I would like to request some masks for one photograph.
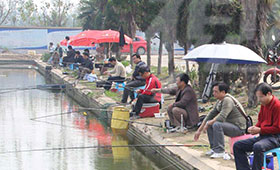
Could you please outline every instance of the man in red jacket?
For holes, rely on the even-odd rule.
[[[140,90],[136,91],[138,93],[137,100],[137,101],[133,110],[130,114],[130,116],[131,116],[135,115],[139,117],[140,112],[143,105],[143,103],[156,103],[161,101],[161,93],[153,93],[150,91],[154,88],[161,88],[161,84],[157,77],[154,75],[150,73],[150,70],[148,66],[144,65],[139,68],[139,75],[145,79],[146,81],[145,88]]]
[[[239,141],[235,143],[233,148],[234,152],[236,168],[238,170],[249,170],[250,168],[248,162],[247,156],[247,152],[254,152],[254,157],[253,161],[252,170],[261,170],[263,163],[264,152],[280,146],[280,101],[276,97],[272,95],[272,90],[270,86],[265,83],[260,83],[256,88],[256,95],[258,99],[261,104],[261,106],[258,117],[258,121],[256,125],[248,128],[248,132],[253,135],[259,134],[258,137]]]

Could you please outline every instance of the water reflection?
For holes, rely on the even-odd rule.
[[[94,117],[79,111],[79,106],[62,92],[58,91],[29,90],[27,91],[15,91],[10,93],[0,94],[0,152],[26,150],[31,150],[41,148],[60,148],[75,147],[98,146],[110,145],[114,146],[121,145],[128,145],[129,143],[125,132],[112,130],[105,125],[105,120],[99,120]],[[119,148],[76,149],[72,150],[64,149],[57,151],[50,150],[41,152],[18,152],[6,154],[0,154],[0,170],[31,170],[35,169],[46,170],[91,170],[95,169],[100,170],[115,169],[113,170],[148,169],[158,169],[157,165],[150,161],[140,152],[133,148],[123,147]],[[20,88],[29,86],[33,86],[46,83],[43,77],[34,70],[0,70],[0,75],[7,75],[5,76],[0,76],[0,89],[7,88]],[[65,114],[37,119],[33,122],[31,119],[53,114],[71,112],[71,114]]]

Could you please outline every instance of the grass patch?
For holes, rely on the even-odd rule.
[[[44,53],[41,58],[41,59],[43,62],[47,62],[51,56],[51,54],[49,53]]]
[[[121,95],[115,92],[109,91],[111,90],[107,90],[104,92],[106,96],[111,98],[116,101],[120,102],[121,100]]]

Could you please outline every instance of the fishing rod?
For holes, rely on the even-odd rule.
[[[36,89],[43,90],[58,90],[65,89],[66,87],[66,85],[64,84],[46,84],[42,85],[39,85],[26,87],[18,88],[5,88],[0,89],[0,94],[2,94],[12,92],[19,91],[32,90]]]
[[[159,125],[148,123],[135,121],[131,120],[120,119],[118,118],[108,117],[104,118],[106,117],[102,118],[98,118],[99,120],[102,119],[104,120],[105,118],[106,120],[109,119],[115,120],[122,121],[130,123],[142,124],[144,125],[158,127],[163,128],[163,126],[161,124]],[[71,112],[66,112],[50,115],[43,116],[39,117],[30,118],[30,120],[37,120],[39,119],[51,117],[64,115],[73,113],[78,112],[83,112],[81,111],[73,111]],[[83,115],[87,116],[87,113],[85,112],[84,111]],[[105,109],[98,109],[100,110],[104,110],[108,111]]]
[[[93,149],[110,148],[124,148],[129,147],[127,148],[134,147],[171,147],[209,147],[209,145],[197,144],[138,144],[134,145],[106,145],[94,146],[96,145],[90,146],[72,147],[66,147],[48,148],[43,148],[24,150],[20,150],[10,151],[0,152],[0,154],[14,153],[31,152],[49,151],[64,150],[71,150],[88,149]]]
[[[72,112],[68,111],[70,112],[64,112],[56,114],[43,116],[39,117],[30,118],[30,120],[35,120],[45,118],[51,117],[64,115],[73,113],[76,111],[70,111]]]

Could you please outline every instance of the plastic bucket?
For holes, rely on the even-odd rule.
[[[118,129],[127,129],[128,127],[129,114],[129,110],[127,108],[119,106],[113,108],[113,112],[111,122],[111,128]],[[127,120],[128,121],[123,121],[123,120]],[[121,120],[118,120],[119,119]]]

